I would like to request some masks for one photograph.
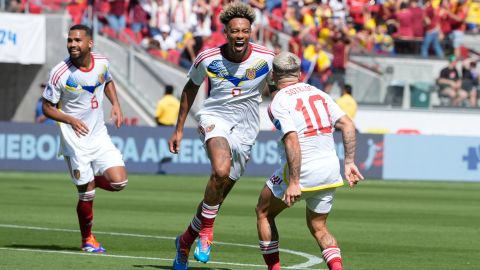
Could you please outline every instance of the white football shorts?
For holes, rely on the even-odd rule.
[[[333,203],[334,195],[337,188],[328,188],[312,191],[302,191],[302,194],[300,200],[305,200],[307,207],[312,211],[319,214],[324,214],[329,213],[332,207]],[[282,200],[288,185],[283,176],[284,170],[283,168],[276,170],[266,182],[266,184],[276,198]]]
[[[246,164],[250,158],[250,156],[252,145],[242,144],[239,138],[240,131],[234,127],[229,126],[226,122],[219,118],[215,117],[202,116],[199,122],[199,130],[200,138],[203,142],[205,148],[208,139],[215,137],[224,137],[228,141],[231,151],[232,160],[229,178],[235,181],[239,179],[244,173]]]
[[[94,175],[101,175],[109,168],[120,166],[125,166],[121,152],[115,147],[111,140],[105,140],[105,143],[95,152],[88,154],[78,154],[74,156],[65,156],[65,161],[66,161],[74,184],[78,186],[80,185],[84,185],[94,180]]]

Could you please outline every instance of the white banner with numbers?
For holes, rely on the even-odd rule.
[[[17,14],[7,13],[0,13],[0,62],[5,63],[36,64],[44,64],[46,59],[46,21],[44,15]]]

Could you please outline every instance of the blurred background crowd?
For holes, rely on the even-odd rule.
[[[463,46],[464,35],[478,35],[480,24],[480,0],[272,0],[244,0],[255,9],[257,17],[253,29],[253,41],[266,46],[275,51],[288,50],[297,54],[302,60],[302,72],[305,80],[329,92],[333,83],[338,82],[341,88],[345,81],[345,69],[350,54],[419,57],[441,59],[450,59],[453,55],[457,61],[467,59],[462,68],[473,71],[467,76],[473,76],[474,86],[478,86],[478,75],[475,70],[477,58],[471,58],[471,51]],[[3,0],[6,10],[12,12],[44,13],[65,10],[70,14],[73,22],[91,25],[95,22],[100,33],[119,42],[137,45],[145,50],[151,55],[187,69],[201,50],[217,46],[225,42],[222,25],[218,15],[228,0]],[[472,101],[472,105],[478,104]]]

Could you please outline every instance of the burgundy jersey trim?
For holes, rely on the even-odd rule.
[[[60,78],[73,64],[70,60],[66,60],[68,61],[66,62],[53,74],[51,82],[55,85],[59,82],[58,81]]]

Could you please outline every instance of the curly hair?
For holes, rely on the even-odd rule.
[[[232,2],[224,7],[224,8],[220,14],[220,21],[225,25],[227,25],[230,21],[231,20],[235,18],[243,18],[248,19],[251,25],[255,20],[255,13],[253,9],[248,5],[241,2]]]

